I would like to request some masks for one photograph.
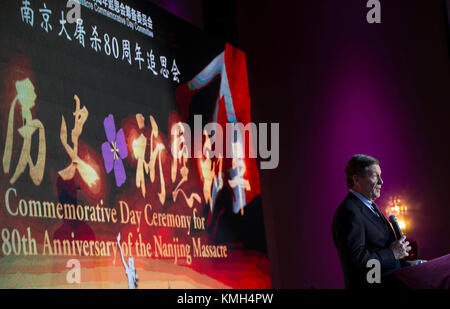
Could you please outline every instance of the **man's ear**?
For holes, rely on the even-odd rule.
[[[353,183],[353,187],[357,186],[359,183],[359,179],[358,175],[353,175],[352,177]]]

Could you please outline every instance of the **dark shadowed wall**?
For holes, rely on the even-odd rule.
[[[196,26],[201,29],[204,29],[203,19],[202,0],[144,0],[153,3],[177,16],[186,21]]]
[[[425,258],[433,258],[450,252],[450,231],[448,224],[450,217],[450,168],[450,76],[444,1],[381,1],[382,24],[370,24],[366,23],[366,1],[291,1],[276,5],[271,1],[237,1],[237,16],[240,48],[246,51],[254,120],[258,122],[280,122],[280,164],[277,170],[261,172],[262,194],[268,228],[267,233],[272,263],[273,287],[290,288],[343,288],[343,278],[331,235],[331,224],[334,211],[346,194],[344,167],[349,158],[356,153],[372,154],[381,161],[384,183],[381,198],[376,202],[382,207],[387,204],[389,195],[402,194],[407,201],[413,222],[409,236],[418,241],[420,254]]]
[[[384,184],[381,197],[377,202],[383,209],[390,196],[400,194],[407,200],[412,221],[411,231],[408,236],[418,241],[420,256],[430,259],[450,252],[450,149],[450,70],[444,1],[381,1],[382,24],[367,24],[366,19],[366,0],[330,1],[229,1],[236,9],[219,14],[223,2],[214,9],[198,0],[183,1],[155,0],[153,2],[192,23],[230,41],[239,38],[233,43],[246,52],[252,105],[252,117],[255,122],[280,122],[280,162],[277,170],[261,170],[261,186],[273,288],[343,288],[343,278],[337,254],[331,236],[331,224],[334,211],[346,194],[344,167],[349,158],[356,153],[370,154],[380,159]]]

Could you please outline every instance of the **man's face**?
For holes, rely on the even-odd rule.
[[[354,185],[353,189],[358,192],[365,196],[369,200],[373,201],[380,197],[381,186],[383,182],[381,178],[381,170],[379,164],[376,164],[369,166],[366,172],[363,176],[353,175]]]

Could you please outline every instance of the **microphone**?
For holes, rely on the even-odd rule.
[[[395,234],[398,240],[399,239],[403,236],[403,235],[400,228],[398,223],[397,218],[395,215],[391,215],[389,218],[389,222],[390,222],[394,230]]]

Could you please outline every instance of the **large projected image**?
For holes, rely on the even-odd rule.
[[[262,208],[258,169],[255,157],[252,132],[239,129],[252,121],[245,54],[233,46],[211,37],[155,6],[132,1],[100,1],[19,0],[0,3],[0,154],[2,162],[0,169],[0,288],[271,288]]]

